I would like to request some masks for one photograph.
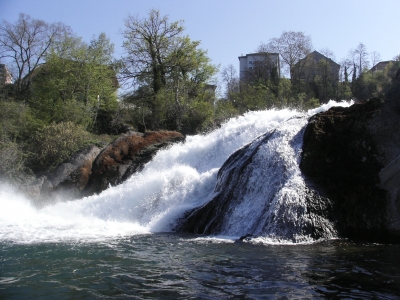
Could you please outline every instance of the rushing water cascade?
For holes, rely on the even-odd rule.
[[[326,217],[330,208],[328,199],[321,201],[322,197],[309,188],[299,169],[299,162],[302,145],[303,132],[307,121],[305,116],[295,116],[283,122],[276,128],[267,132],[249,144],[235,152],[224,164],[219,171],[214,198],[201,207],[190,213],[179,229],[191,232],[232,236],[242,236],[246,235],[270,241],[282,241],[305,242],[311,241],[315,238],[335,238],[335,230],[331,223]],[[318,210],[313,209],[316,205],[320,206]]]
[[[142,172],[135,174],[123,184],[108,189],[101,194],[74,201],[57,203],[39,210],[32,206],[28,200],[13,193],[11,189],[3,187],[0,193],[0,241],[11,241],[20,243],[70,241],[90,241],[151,232],[164,232],[173,230],[178,222],[187,212],[206,204],[225,188],[222,184],[224,176],[220,177],[217,187],[217,173],[232,153],[259,137],[257,141],[248,147],[256,147],[258,151],[248,169],[246,176],[239,177],[237,182],[247,181],[246,189],[234,192],[234,204],[224,215],[223,220],[216,234],[235,236],[251,233],[260,236],[299,240],[305,240],[297,237],[303,233],[296,224],[303,225],[314,221],[304,212],[304,181],[298,168],[299,154],[301,150],[302,132],[308,116],[338,104],[332,103],[303,115],[293,110],[272,110],[248,113],[243,116],[230,120],[219,129],[208,134],[188,137],[185,143],[178,144],[157,153],[153,160],[146,165]],[[263,139],[262,135],[270,135],[266,144],[256,146]],[[227,164],[224,168],[233,168],[236,166]],[[331,229],[327,227],[327,238]],[[349,106],[348,102],[339,105]],[[234,181],[227,183],[237,185]]]

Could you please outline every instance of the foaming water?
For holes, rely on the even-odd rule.
[[[205,135],[188,136],[185,143],[174,145],[168,149],[159,151],[152,161],[147,164],[142,172],[134,175],[121,185],[107,189],[103,193],[79,200],[54,204],[38,209],[31,205],[30,201],[20,196],[9,187],[2,188],[0,195],[0,240],[21,243],[69,241],[94,241],[153,232],[166,232],[171,230],[177,219],[190,209],[203,205],[212,198],[217,179],[218,170],[230,155],[259,136],[278,127],[285,121],[300,114],[294,110],[285,109],[252,112],[230,120],[219,129]],[[303,118],[336,105],[349,106],[349,103],[339,103],[330,102],[323,107],[309,112]]]

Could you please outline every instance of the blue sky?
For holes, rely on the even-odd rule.
[[[269,38],[279,37],[283,31],[301,31],[310,36],[315,50],[327,48],[333,52],[337,62],[346,57],[350,49],[354,48],[361,42],[366,45],[368,52],[376,51],[380,53],[382,60],[389,60],[400,53],[399,23],[400,9],[400,0],[338,0],[334,1],[322,0],[277,0],[273,1],[249,0],[129,0],[0,0],[0,19],[15,22],[21,12],[50,23],[60,21],[71,27],[74,32],[88,42],[95,35],[105,32],[115,45],[116,57],[122,56],[122,37],[118,32],[124,28],[124,20],[129,14],[145,17],[152,8],[157,9],[164,15],[168,15],[171,21],[185,20],[185,32],[193,40],[201,40],[201,48],[206,49],[213,63],[222,67],[232,64],[238,69],[238,56],[254,52],[261,42],[268,42]]]

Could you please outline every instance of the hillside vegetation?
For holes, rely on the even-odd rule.
[[[289,107],[303,110],[315,107],[330,99],[357,99],[362,100],[383,95],[390,85],[395,72],[400,65],[399,55],[382,70],[373,72],[369,71],[366,63],[365,46],[361,44],[352,53],[352,57],[342,61],[339,81],[334,83],[328,64],[317,66],[327,72],[316,74],[310,82],[299,81],[290,73],[290,79],[280,75],[274,68],[269,75],[248,82],[240,81],[233,66],[224,67],[220,73],[226,89],[221,93],[217,77],[219,70],[200,46],[200,41],[193,41],[184,32],[183,21],[171,21],[157,10],[153,10],[144,18],[127,16],[123,32],[125,56],[118,59],[114,57],[114,45],[104,32],[87,43],[63,23],[49,24],[24,14],[14,23],[3,21],[0,25],[0,63],[6,65],[12,78],[12,83],[0,86],[0,175],[3,181],[26,183],[54,168],[77,151],[93,144],[103,146],[128,130],[144,131],[149,130],[174,130],[186,134],[203,133],[218,126],[227,119],[254,110]],[[278,51],[286,46],[279,37],[260,47],[257,51]],[[284,32],[283,35],[298,35],[307,46],[294,45],[305,49],[304,56],[312,50],[311,39],[298,32]],[[296,61],[286,62],[283,52],[279,52],[284,70],[291,72],[290,68]]]

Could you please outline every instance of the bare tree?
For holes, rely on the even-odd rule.
[[[349,81],[349,77],[348,76],[352,74],[353,70],[352,69],[352,61],[349,59],[345,58],[340,61],[340,81],[348,82]]]
[[[306,36],[304,32],[284,31],[279,38],[273,38],[266,44],[261,44],[258,49],[261,52],[272,52],[279,53],[281,57],[281,62],[282,64],[290,74],[292,80],[292,68],[298,61],[306,56],[311,52],[312,48],[311,38],[308,36]]]
[[[381,61],[381,57],[379,52],[375,51],[374,51],[370,53],[370,57],[372,66],[373,67],[378,63]],[[374,71],[373,69],[372,71]]]
[[[125,29],[122,33],[125,39],[123,45],[127,54],[124,60],[124,66],[121,72],[123,81],[129,81],[133,84],[143,81],[150,80],[153,90],[155,94],[165,85],[166,79],[165,75],[169,70],[169,64],[170,55],[177,42],[176,39],[183,31],[182,21],[170,22],[168,16],[161,16],[158,10],[151,10],[147,19],[139,19],[138,17],[130,16],[125,20]]]
[[[335,56],[333,52],[329,49],[328,48],[325,48],[321,49],[318,51],[326,57],[332,60],[335,60]]]
[[[21,93],[24,88],[22,83],[22,79],[27,76],[25,88],[29,87],[31,81],[30,76],[37,66],[43,63],[45,54],[61,35],[70,29],[61,23],[48,24],[41,20],[34,19],[27,15],[21,13],[16,23],[12,24],[6,21],[0,22],[0,58],[11,64],[10,68],[17,88],[17,93]]]
[[[350,50],[349,55],[349,56],[352,61],[355,68],[359,70],[359,75],[361,74],[364,69],[368,68],[369,63],[368,58],[368,54],[366,46],[362,43],[359,43],[355,50]]]
[[[237,92],[239,89],[239,81],[235,67],[231,64],[221,70],[221,75],[223,80],[226,84],[226,91],[227,99],[230,100],[230,96],[232,92]]]

